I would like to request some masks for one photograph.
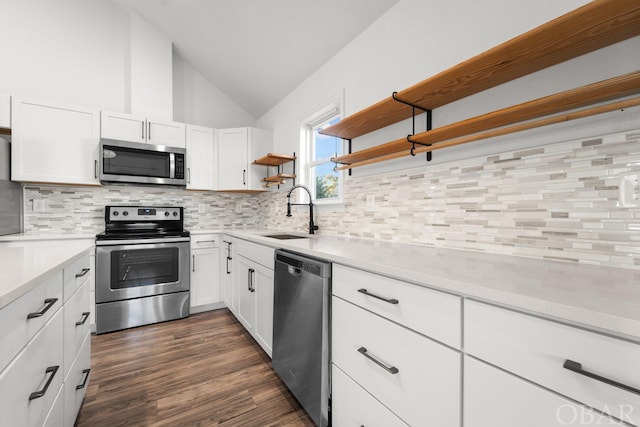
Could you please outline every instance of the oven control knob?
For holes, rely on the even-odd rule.
[[[174,217],[178,216],[178,212],[176,211],[174,211],[173,214]]]
[[[171,214],[167,211],[165,211],[164,215],[167,217]]]
[[[126,216],[128,216],[128,211],[123,211],[123,215]]]
[[[118,216],[119,214],[119,212],[117,211],[115,211],[111,214],[114,216]]]

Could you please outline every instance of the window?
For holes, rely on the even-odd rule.
[[[320,130],[336,123],[340,120],[340,108],[336,105],[332,105],[317,114],[306,122],[304,131],[302,152],[304,156],[304,181],[312,193],[314,202],[318,204],[337,204],[342,203],[343,185],[343,172],[335,170],[335,164],[329,159],[343,154],[343,140],[336,137],[319,134]]]

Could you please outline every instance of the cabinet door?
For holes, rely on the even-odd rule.
[[[219,131],[218,144],[218,190],[244,190],[248,189],[248,128],[236,128],[234,129],[223,129]]]
[[[100,117],[99,110],[90,108],[12,96],[12,180],[72,184],[98,185],[98,147],[100,136]]]
[[[234,315],[237,313],[237,305],[235,296],[234,279],[234,248],[232,239],[228,236],[223,236],[222,240],[223,246],[220,255],[220,280],[224,302]]]
[[[255,273],[255,264],[251,261],[241,256],[237,256],[236,261],[235,282],[235,286],[237,298],[237,308],[236,317],[246,329],[253,335],[255,326],[255,296],[252,284]]]
[[[42,426],[63,384],[63,319],[62,310],[58,310],[51,319],[25,347],[12,362],[0,375],[0,413],[2,417],[0,423],[4,426]],[[34,392],[45,393],[39,397],[31,396]]]
[[[198,190],[215,190],[214,175],[215,154],[214,145],[214,133],[213,129],[199,126],[187,125],[186,130],[187,164],[187,189]]]
[[[258,264],[253,267],[255,271],[253,275],[253,285],[256,302],[255,337],[257,341],[269,356],[272,356],[273,319],[274,289],[274,271]]]
[[[218,283],[219,271],[219,248],[210,248],[208,249],[202,249],[192,250],[191,281],[191,294],[190,305],[193,307],[214,303],[220,301],[219,282]]]
[[[186,148],[186,125],[183,123],[168,121],[149,120],[147,122],[147,141],[152,144],[157,145],[177,147],[182,148]]]
[[[146,142],[146,119],[144,116],[115,112],[111,112],[101,111],[101,137],[110,139],[128,141],[142,143]]]
[[[592,409],[578,404],[563,397],[475,359],[465,356],[464,361],[464,427],[510,426],[527,427],[550,427],[590,425],[623,425],[611,418]],[[621,404],[622,408],[613,406],[609,408],[610,413],[626,421],[631,422],[624,410],[630,411],[630,407]]]

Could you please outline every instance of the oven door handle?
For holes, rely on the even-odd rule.
[[[189,242],[191,238],[187,237],[167,237],[169,238],[135,239],[111,240],[96,240],[96,246],[107,246],[124,245],[145,244],[166,243]]]

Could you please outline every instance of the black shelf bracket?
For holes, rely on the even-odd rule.
[[[417,141],[411,139],[415,134],[415,129],[416,109],[420,110],[426,114],[426,130],[428,131],[432,130],[432,110],[424,108],[420,106],[405,100],[399,99],[396,92],[392,92],[392,98],[396,101],[409,106],[412,108],[412,133],[409,135],[407,135],[407,141],[412,144],[410,151],[411,156],[415,156],[415,148],[416,144],[424,146],[431,146],[431,144],[427,144]],[[432,158],[432,152],[429,150],[426,154],[426,160],[431,162]]]
[[[350,138],[346,138],[338,137],[345,141],[347,141],[348,145],[348,154],[351,154],[352,152],[352,139]],[[334,162],[334,172],[337,171],[338,163]],[[348,175],[351,176],[352,174],[352,170],[350,167],[348,170]]]

